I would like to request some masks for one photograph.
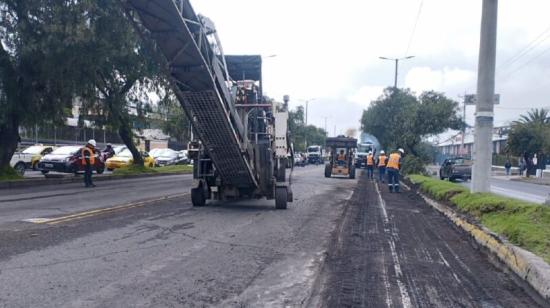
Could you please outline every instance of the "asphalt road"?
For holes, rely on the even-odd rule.
[[[550,186],[541,185],[503,179],[495,178],[490,178],[491,192],[504,196],[518,199],[530,202],[539,203],[544,203],[546,199],[550,193]],[[470,187],[471,182],[462,182],[463,186]]]
[[[38,189],[36,193],[13,191],[7,197],[3,191],[0,212],[0,306],[13,307],[199,307],[212,305],[227,306],[304,305],[315,281],[331,235],[343,210],[346,198],[350,196],[356,181],[344,179],[324,179],[322,167],[308,166],[294,172],[294,192],[296,200],[285,210],[274,210],[274,201],[256,200],[226,204],[212,204],[203,208],[193,208],[187,195],[167,200],[94,212],[92,208],[111,208],[115,205],[163,194],[187,193],[190,180],[189,176],[161,177],[124,181],[98,182],[98,188],[88,190],[72,184]],[[29,218],[50,218],[42,223],[20,222]],[[20,200],[6,202],[7,198]]]
[[[335,307],[361,305],[375,307],[437,306],[536,307],[536,303],[508,275],[492,265],[484,255],[469,243],[467,237],[411,193],[390,196],[383,188],[379,199],[374,184],[339,178],[324,179],[322,165],[295,169],[293,180],[294,200],[287,210],[275,210],[273,200],[253,200],[230,203],[214,203],[202,208],[192,208],[188,195],[191,176],[182,175],[99,182],[96,189],[86,189],[74,183],[33,189],[0,190],[0,307],[218,307],[317,306]]]

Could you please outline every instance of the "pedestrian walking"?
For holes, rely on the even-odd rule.
[[[377,165],[379,174],[379,181],[383,183],[385,183],[385,179],[384,179],[386,171],[387,157],[385,154],[386,153],[382,150],[381,150],[377,161]]]
[[[532,164],[534,171],[534,173],[535,177],[539,177],[539,166],[537,154],[535,153],[532,159]]]
[[[388,175],[388,181],[389,191],[399,193],[400,188],[399,179],[399,173],[401,166],[401,158],[405,151],[401,148],[395,151],[390,154],[386,168]]]
[[[536,170],[536,175],[538,178],[542,178],[543,177],[543,173],[546,168],[546,159],[543,153],[541,152],[539,152],[536,157],[537,157],[536,167],[537,171]]]
[[[96,142],[94,139],[90,139],[86,145],[81,149],[81,153],[82,165],[84,166],[85,172],[84,177],[84,181],[85,187],[95,187],[92,181],[92,171],[95,164],[95,156],[94,152],[96,147]]]
[[[519,170],[519,175],[522,177],[526,167],[525,162],[525,160],[523,156],[519,158],[518,166]]]
[[[507,159],[504,165],[505,169],[505,172],[507,176],[509,176],[511,172],[509,171],[511,171],[511,167],[512,167],[511,163],[509,159]]]
[[[524,155],[523,155],[525,162],[526,177],[529,178],[532,172],[533,165],[532,162],[531,158],[528,152],[524,152]]]
[[[374,167],[374,157],[372,153],[373,152],[369,152],[366,159],[366,163],[367,173],[368,179],[373,179]]]

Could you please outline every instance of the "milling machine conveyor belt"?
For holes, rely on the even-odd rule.
[[[225,78],[219,66],[217,57],[214,53],[203,31],[199,19],[188,1],[178,1],[178,5],[172,0],[128,0],[131,10],[137,12],[143,25],[151,34],[156,43],[168,62],[174,90],[188,116],[192,120],[194,132],[198,135],[224,182],[239,187],[257,187],[257,182],[250,166],[241,149],[239,138],[243,133],[237,123],[241,123],[234,111],[233,103],[225,84]]]

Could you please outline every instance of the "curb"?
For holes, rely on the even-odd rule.
[[[40,186],[53,185],[73,183],[81,183],[84,179],[81,177],[70,176],[72,177],[50,178],[46,178],[19,180],[12,181],[0,182],[0,190],[6,189],[21,188],[33,187]],[[94,176],[93,179],[95,181],[104,181],[124,179],[142,178],[147,177],[167,176],[171,175],[192,174],[191,172],[173,172],[171,173],[153,173],[130,175],[112,175]]]
[[[464,230],[474,238],[477,243],[488,249],[490,253],[496,257],[541,295],[546,301],[550,301],[550,265],[545,262],[542,258],[524,249],[514,245],[483,227],[478,226],[467,221],[458,214],[451,208],[432,199],[420,192],[417,193],[431,206],[446,216],[456,225]]]

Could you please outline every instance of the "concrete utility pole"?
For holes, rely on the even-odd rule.
[[[472,173],[472,181],[471,192],[490,192],[490,178],[492,162],[492,135],[494,115],[495,64],[496,52],[498,0],[483,0],[479,58],[478,69],[477,98],[475,119],[474,152],[474,163]]]
[[[397,88],[398,70],[398,65],[400,60],[404,60],[414,58],[414,56],[406,56],[408,57],[399,58],[395,58],[379,57],[380,59],[385,60],[395,61],[395,67],[394,84],[394,88]]]

